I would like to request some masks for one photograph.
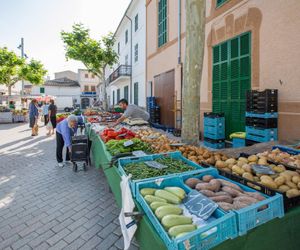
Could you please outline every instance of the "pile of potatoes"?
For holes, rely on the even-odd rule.
[[[270,160],[277,163],[281,163],[286,164],[290,166],[295,167],[300,169],[300,154],[296,155],[291,155],[286,152],[283,152],[278,148],[271,151],[266,151],[262,153],[257,154],[258,157],[265,157]]]
[[[237,185],[223,179],[217,179],[210,175],[204,175],[201,179],[195,178],[190,178],[185,181],[185,184],[191,188],[197,190],[204,195],[215,202],[223,209],[226,211],[233,210],[238,210],[265,199],[266,198],[257,192],[247,192],[243,190]]]
[[[216,162],[220,160],[221,161],[225,161],[229,158],[227,156],[220,153],[210,151],[205,148],[193,146],[185,145],[178,149],[183,155],[183,156],[196,163],[201,165],[202,162],[204,162],[210,165],[215,165]]]
[[[224,161],[217,161],[215,165],[219,169],[232,173],[232,174],[241,176],[249,180],[256,182],[265,186],[286,194],[288,198],[300,196],[300,176],[298,172],[294,171],[287,170],[283,165],[268,164],[267,158],[263,156],[259,157],[256,155],[252,155],[247,158],[241,157],[237,159],[231,158]],[[272,175],[255,174],[252,170],[252,164],[267,165],[276,173]],[[255,186],[251,186],[255,188]]]

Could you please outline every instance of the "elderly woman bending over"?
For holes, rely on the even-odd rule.
[[[56,128],[56,141],[57,145],[56,146],[56,156],[59,168],[64,166],[63,162],[63,158],[62,154],[64,145],[66,148],[66,158],[65,160],[67,163],[70,162],[70,154],[72,145],[71,144],[71,137],[75,135],[77,131],[78,123],[82,123],[83,122],[81,117],[78,117],[74,115],[70,115],[67,119],[64,120],[59,123],[58,124]]]

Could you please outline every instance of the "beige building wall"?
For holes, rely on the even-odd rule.
[[[281,0],[229,0],[220,7],[216,8],[216,0],[208,0],[206,14],[206,42],[201,85],[200,102],[201,119],[203,118],[203,112],[211,111],[212,107],[212,47],[246,32],[250,31],[252,39],[251,48],[251,85],[252,89],[259,89],[274,88],[279,90],[279,139],[300,139],[300,87],[299,83],[300,75],[300,51],[299,47],[300,35],[300,0],[285,1]],[[168,30],[169,42],[161,48],[157,49],[157,35],[157,0],[148,0],[147,5],[147,81],[153,81],[154,76],[175,68],[175,89],[180,97],[180,67],[177,63],[178,46],[177,39],[178,8],[177,1],[169,1],[168,13],[169,17]],[[182,25],[182,62],[184,62],[185,32],[185,24]],[[182,1],[182,19],[184,24],[185,14],[184,1]],[[201,120],[201,129],[203,129]]]

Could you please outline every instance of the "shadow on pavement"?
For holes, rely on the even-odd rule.
[[[13,145],[23,141],[31,140],[33,137],[31,136],[30,136],[17,140],[13,141],[0,146],[0,149],[4,149],[5,148]]]

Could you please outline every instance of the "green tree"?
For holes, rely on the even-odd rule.
[[[100,41],[95,40],[91,38],[89,33],[89,29],[85,28],[82,24],[74,24],[72,27],[72,32],[68,32],[62,31],[61,36],[65,46],[66,58],[76,60],[81,61],[88,70],[93,73],[101,79],[102,79],[104,100],[104,109],[107,109],[107,98],[105,82],[105,67],[111,66],[117,62],[118,58],[117,54],[113,48],[115,41],[114,37],[112,33],[110,33],[106,36],[102,37]]]
[[[8,88],[8,94],[11,95],[11,89],[18,81],[23,80],[28,81],[34,85],[38,85],[42,83],[47,72],[44,68],[42,63],[33,59],[28,63],[26,63],[25,59],[18,57],[13,51],[9,51],[5,46],[4,48],[0,48],[0,83],[6,85]]]
[[[202,73],[205,39],[205,4],[206,0],[186,0],[186,47],[184,71],[183,79],[184,77],[183,99],[182,128],[182,141],[194,145],[199,145],[200,115],[200,90]]]

